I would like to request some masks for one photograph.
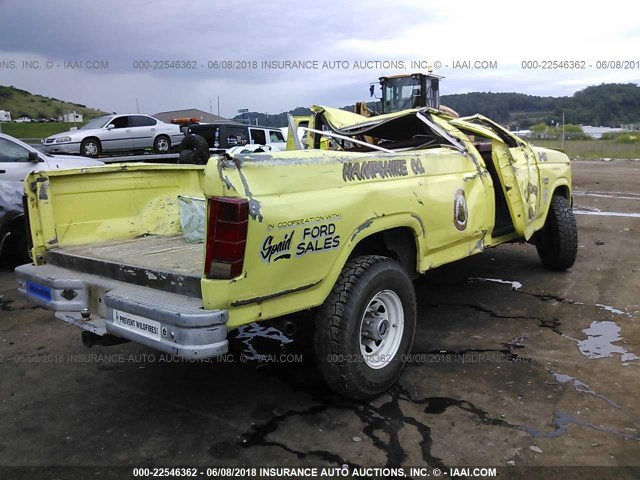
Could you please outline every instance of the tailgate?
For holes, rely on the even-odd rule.
[[[204,167],[195,165],[115,164],[106,166],[69,170],[31,173],[25,180],[25,187],[32,243],[32,257],[36,265],[46,262],[47,250],[155,235],[162,236],[175,236],[181,233],[179,217],[178,195],[203,196],[201,184]]]

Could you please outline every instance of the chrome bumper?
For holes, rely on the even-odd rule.
[[[193,298],[102,278],[51,265],[23,265],[15,269],[19,292],[43,307],[54,311],[56,318],[98,335],[109,334],[139,343],[169,354],[191,359],[206,358],[222,355],[228,351],[227,331],[226,324],[228,317],[227,310],[204,310],[200,299]]]

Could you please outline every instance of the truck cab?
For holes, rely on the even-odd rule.
[[[202,124],[198,123],[187,126],[185,129],[185,135],[199,135],[205,139],[210,153],[221,153],[232,148],[245,145],[269,145],[271,149],[276,151],[285,150],[286,144],[284,137],[280,129],[258,126],[243,125],[236,122],[231,123],[216,123]]]
[[[425,107],[436,109],[440,109],[440,100],[439,85],[440,81],[443,77],[431,74],[415,73],[410,75],[403,75],[385,76],[379,77],[379,81],[381,92],[381,114],[392,113],[414,108]],[[373,97],[375,85],[371,84],[370,91]]]

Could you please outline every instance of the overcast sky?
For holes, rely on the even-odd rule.
[[[540,0],[535,2],[394,0],[386,2],[366,1],[324,1],[196,0],[103,0],[97,3],[78,0],[0,0],[0,85],[11,85],[39,94],[80,103],[107,111],[152,113],[183,108],[198,108],[216,113],[218,96],[222,116],[232,117],[240,108],[271,113],[314,104],[341,106],[368,99],[368,84],[384,74],[413,73],[412,60],[435,66],[434,72],[446,77],[441,86],[442,95],[474,91],[519,92],[537,95],[570,95],[586,86],[603,83],[640,83],[640,19],[627,3],[615,0],[597,4]],[[303,60],[317,69],[264,68],[263,61]],[[544,61],[581,61],[583,69],[540,69]],[[598,61],[632,60],[631,69],[597,69]],[[153,69],[164,61],[192,61],[196,68]],[[497,62],[497,68],[465,68],[479,61]],[[522,61],[539,61],[538,70],[523,69]],[[397,70],[373,62],[388,61],[405,67]],[[230,61],[235,68],[214,68],[220,61]],[[87,69],[94,60],[106,68]]]

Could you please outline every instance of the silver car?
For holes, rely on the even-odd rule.
[[[157,153],[166,153],[179,144],[184,136],[178,125],[167,124],[148,115],[136,114],[125,114],[121,115],[108,115],[94,119],[78,129],[49,136],[42,142],[46,153],[55,153],[78,154],[90,157],[95,157],[108,152],[122,152],[151,149]]]
[[[0,133],[0,182],[11,181],[22,182],[29,173],[36,170],[54,170],[72,168],[78,168],[101,165],[105,165],[102,161],[86,158],[82,158],[60,155],[54,156],[40,152],[35,149],[31,146],[15,138],[5,134]]]
[[[27,237],[22,203],[23,185],[24,178],[32,171],[67,169],[104,165],[102,161],[86,158],[81,158],[61,155],[55,156],[42,153],[21,141],[8,135],[0,133],[0,257],[6,256],[13,265],[29,262],[29,258],[27,254]]]

